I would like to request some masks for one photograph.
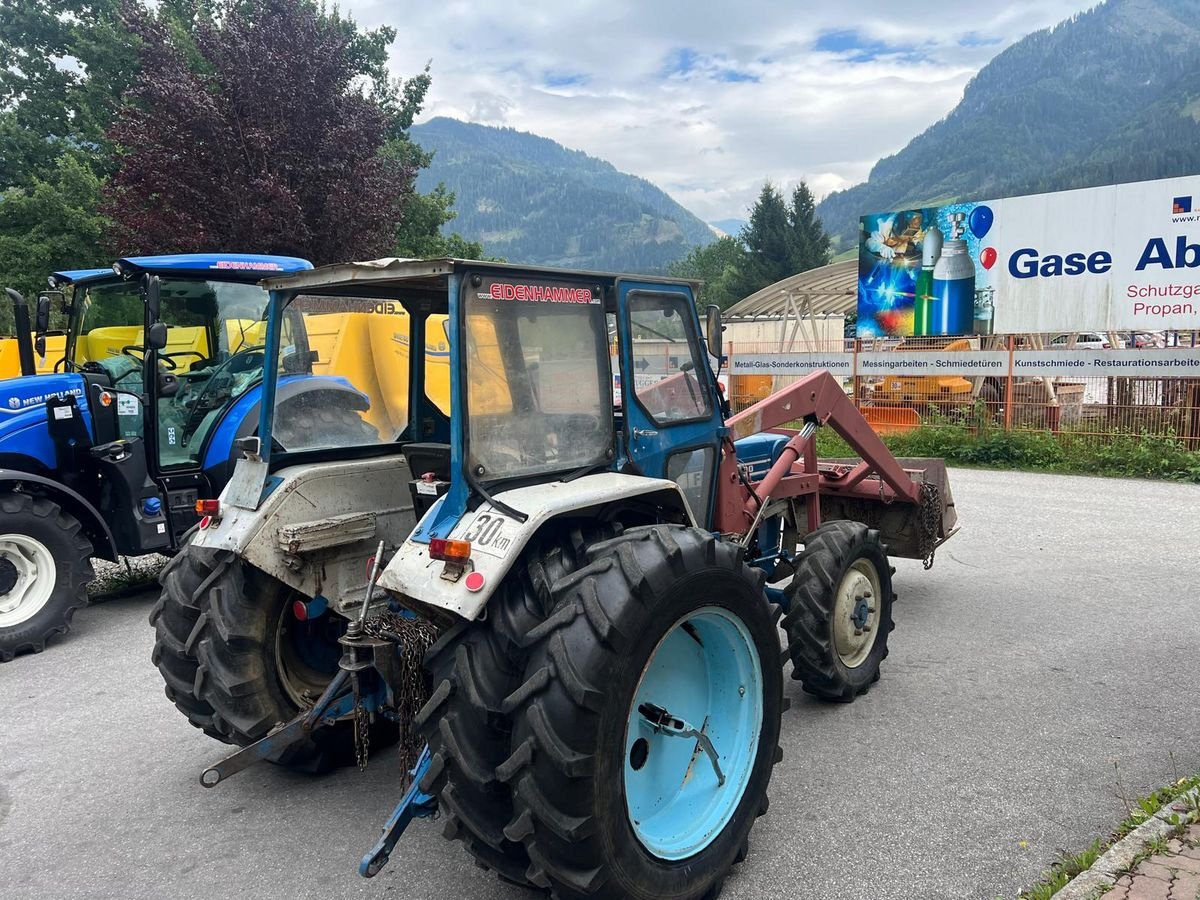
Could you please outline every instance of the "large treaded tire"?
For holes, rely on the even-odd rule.
[[[888,654],[888,636],[895,626],[892,617],[893,594],[890,565],[878,532],[859,522],[832,520],[807,536],[793,579],[785,590],[789,609],[782,622],[788,641],[787,653],[793,664],[792,678],[801,681],[803,690],[822,699],[838,702],[851,702],[879,680],[881,664]],[[834,644],[834,615],[837,590],[852,565],[859,560],[865,560],[873,566],[879,580],[881,596],[874,624],[874,644],[864,661],[852,667],[845,665]]]
[[[555,612],[529,636],[534,639],[524,681],[505,702],[514,719],[513,752],[496,773],[514,789],[515,815],[503,832],[511,840],[523,841],[531,861],[527,879],[559,899],[609,898],[693,900],[716,897],[731,866],[745,858],[751,826],[767,807],[766,792],[773,767],[780,757],[778,742],[782,696],[782,674],[778,651],[777,610],[762,594],[762,573],[745,566],[740,549],[695,528],[661,525],[635,528],[588,548],[588,565],[558,587]],[[645,851],[630,823],[624,788],[625,736],[633,697],[645,666],[661,638],[684,616],[703,607],[720,607],[737,615],[751,635],[763,671],[763,720],[749,781],[728,822],[709,844],[687,859],[666,862]]]
[[[503,830],[514,814],[510,788],[498,780],[494,771],[510,754],[511,723],[502,710],[503,701],[521,682],[525,668],[527,636],[545,619],[557,586],[586,560],[586,543],[614,534],[614,528],[565,524],[528,548],[488,606],[485,618],[461,625],[444,634],[426,654],[425,665],[431,689],[430,699],[414,720],[430,748],[432,764],[421,785],[423,791],[439,797],[439,808],[445,820],[445,837],[460,840],[480,865],[513,882],[525,883],[529,860],[522,843],[505,838]]]
[[[343,447],[375,444],[380,441],[379,432],[363,418],[361,414],[348,406],[334,405],[318,393],[315,399],[302,394],[284,403],[276,412],[272,433],[282,446],[291,449],[310,447],[314,435],[320,435],[323,447]]]
[[[0,493],[0,534],[24,535],[39,542],[54,558],[56,580],[53,591],[43,606],[28,619],[0,629],[0,662],[10,661],[19,653],[30,651],[40,654],[51,637],[68,632],[75,612],[88,604],[87,585],[94,576],[91,560],[94,550],[91,542],[82,532],[81,523],[55,503],[43,497],[34,497],[18,492]]]
[[[213,708],[195,694],[199,663],[195,655],[195,640],[199,638],[200,602],[212,582],[224,575],[224,570],[236,560],[232,551],[210,551],[190,548],[190,534],[160,573],[161,595],[149,615],[149,622],[155,629],[155,642],[151,658],[163,677],[165,694],[193,725],[212,737],[224,740],[223,734],[213,727]]]
[[[272,728],[295,717],[302,709],[283,686],[275,652],[281,617],[290,615],[291,589],[247,565],[233,553],[188,545],[173,559],[163,575],[163,593],[151,616],[157,630],[153,659],[164,679],[168,696],[193,725],[223,742],[245,746],[265,736]],[[270,761],[294,770],[316,773],[354,762],[353,722],[347,720],[319,729],[307,740],[278,752]],[[371,747],[377,748],[395,739],[395,726],[379,719],[371,732]]]

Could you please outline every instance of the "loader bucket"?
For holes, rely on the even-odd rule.
[[[871,406],[861,408],[860,412],[874,431],[880,435],[899,434],[911,431],[920,425],[920,420],[916,411],[910,407],[897,407]]]
[[[904,502],[883,502],[858,497],[823,495],[821,499],[822,519],[847,519],[861,522],[880,531],[881,538],[891,556],[919,559],[924,557],[922,542],[922,524],[926,512],[923,507]],[[936,517],[936,545],[940,545],[957,530],[957,517],[945,464],[942,459],[926,458],[898,458],[897,462],[917,482],[933,484],[936,488],[937,507],[927,513]],[[859,463],[857,459],[821,460],[823,464],[852,465]]]

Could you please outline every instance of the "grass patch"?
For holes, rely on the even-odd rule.
[[[1063,853],[1038,883],[1019,894],[1020,900],[1049,900],[1075,877],[1090,868],[1107,849],[1148,819],[1189,791],[1200,786],[1200,774],[1178,779],[1175,783],[1156,790],[1146,797],[1131,802],[1124,796],[1118,772],[1117,787],[1126,808],[1127,816],[1106,840],[1096,839],[1084,850],[1075,854]],[[1173,812],[1167,819],[1178,831],[1191,822],[1200,820],[1200,801],[1192,796],[1184,813]],[[1138,855],[1138,861],[1166,850],[1167,839],[1159,837],[1150,840],[1143,852]]]
[[[89,600],[96,601],[110,599],[145,590],[156,585],[160,573],[167,559],[156,554],[142,557],[122,558],[115,563],[95,559],[96,576],[88,585]]]
[[[904,457],[935,457],[945,459],[948,464],[971,467],[1156,479],[1200,483],[1200,452],[1192,451],[1176,437],[1125,432],[1105,437],[1066,432],[1056,436],[1048,432],[1007,432],[998,428],[974,428],[958,424],[921,427],[906,433],[884,436],[884,442],[894,455]],[[854,456],[853,450],[831,429],[823,427],[817,434],[818,453],[822,457]]]

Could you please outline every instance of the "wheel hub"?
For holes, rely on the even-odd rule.
[[[660,860],[683,860],[703,850],[721,831],[733,815],[745,791],[756,756],[758,738],[763,724],[762,671],[748,631],[738,618],[722,608],[706,607],[679,621],[669,629],[648,660],[629,710],[625,743],[624,784],[626,805],[633,831],[644,848]]]
[[[876,643],[878,618],[877,612],[880,592],[879,575],[870,561],[865,559],[858,559],[848,569],[838,586],[832,626],[835,647],[841,661],[847,668],[854,668],[865,663]]]
[[[0,557],[0,598],[3,598],[13,590],[19,580],[20,574],[16,566],[11,560],[6,557]]]
[[[45,545],[31,536],[22,534],[2,534],[0,538],[0,628],[16,626],[30,619],[44,607],[52,595],[57,581],[57,571],[53,556]]]

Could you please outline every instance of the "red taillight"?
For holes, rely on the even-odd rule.
[[[466,541],[439,539],[430,540],[429,550],[431,558],[457,564],[463,564],[470,560],[471,552],[471,543]]]
[[[220,512],[220,501],[213,499],[200,499],[195,502],[194,509],[197,515],[206,516],[217,516]]]

